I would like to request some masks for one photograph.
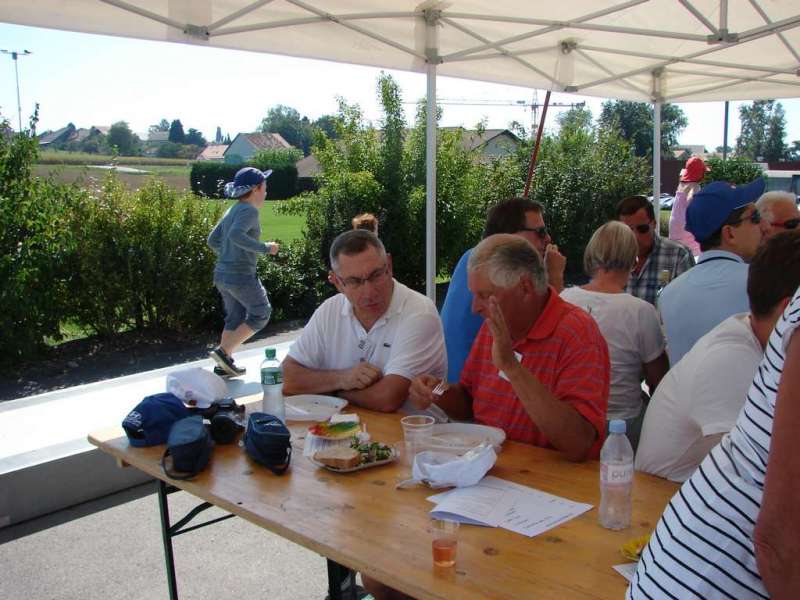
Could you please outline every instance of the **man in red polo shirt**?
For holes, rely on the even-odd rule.
[[[502,428],[509,439],[560,450],[569,460],[578,461],[597,457],[604,438],[610,367],[607,345],[594,320],[583,310],[562,300],[550,285],[539,255],[529,242],[514,235],[498,234],[485,239],[475,248],[468,265],[468,286],[474,295],[473,310],[485,318],[465,365],[459,383],[451,386],[439,397],[431,392],[440,380],[427,374],[413,380],[409,391],[411,404],[424,409],[434,401],[452,417]]]

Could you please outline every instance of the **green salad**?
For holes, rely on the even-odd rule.
[[[387,460],[391,458],[392,452],[391,448],[383,444],[377,442],[365,443],[363,444],[359,443],[358,438],[354,436],[352,439],[350,447],[358,451],[361,455],[361,464],[363,464]]]

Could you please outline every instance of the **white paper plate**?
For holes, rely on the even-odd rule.
[[[285,407],[286,419],[292,421],[324,421],[328,419],[333,415],[341,411],[348,403],[347,401],[336,397],[321,395],[305,394],[285,397]]]
[[[505,432],[501,429],[494,427],[470,423],[446,423],[434,425],[429,449],[438,450],[464,452],[486,441],[492,444],[497,452],[499,452],[506,437]]]

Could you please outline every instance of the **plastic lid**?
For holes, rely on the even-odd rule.
[[[623,420],[611,420],[609,424],[609,432],[613,434],[626,434],[626,422]]]
[[[276,349],[273,347],[269,347],[265,349],[265,355],[266,359],[272,360],[276,358]]]

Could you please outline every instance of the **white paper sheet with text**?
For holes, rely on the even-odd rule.
[[[435,502],[436,506],[430,513],[435,518],[456,520],[463,523],[486,526],[497,527],[516,501],[516,492],[508,490],[503,486],[487,480],[492,479],[498,481],[503,481],[492,477],[486,477],[477,485],[456,489],[429,497],[428,500]]]
[[[455,516],[450,518],[466,517],[465,522],[501,527],[531,537],[553,528],[591,509],[593,505],[575,502],[525,486],[487,475],[478,485],[438,494],[427,499],[438,504],[430,514],[435,517],[446,513]]]

